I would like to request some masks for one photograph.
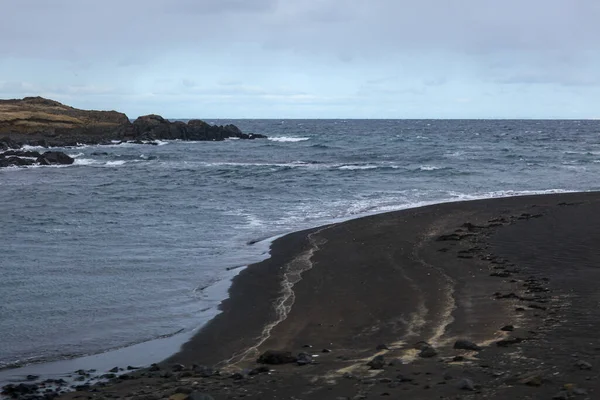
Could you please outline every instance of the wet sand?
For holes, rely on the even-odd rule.
[[[356,399],[384,397],[414,399],[492,398],[497,399],[595,398],[599,393],[600,313],[600,193],[581,193],[519,197],[443,204],[361,218],[284,236],[273,243],[270,259],[245,269],[235,278],[222,312],[177,353],[152,371],[135,372],[133,379],[116,382],[92,392],[82,391],[65,396],[163,398],[194,392],[208,393],[215,399]],[[315,362],[301,366],[295,363],[269,366],[272,372],[247,375],[257,366],[256,357],[270,349],[309,353]],[[455,349],[454,343],[462,338],[480,346],[480,351]],[[190,369],[193,364],[216,367],[221,374],[207,377],[206,369]],[[366,364],[378,355],[384,358],[380,369]],[[428,358],[418,355],[423,348],[433,349]],[[170,372],[173,364],[183,364],[183,371]]]

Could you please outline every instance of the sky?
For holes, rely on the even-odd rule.
[[[124,111],[131,118],[153,112],[171,118],[600,118],[600,0],[138,0],[0,0],[0,98],[47,97],[80,108]]]

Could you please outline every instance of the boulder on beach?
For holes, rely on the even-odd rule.
[[[266,350],[257,360],[257,362],[263,364],[275,365],[293,363],[297,361],[297,358],[293,356],[291,352],[287,351],[271,350]]]

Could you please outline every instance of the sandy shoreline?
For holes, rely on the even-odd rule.
[[[594,290],[600,276],[600,212],[600,193],[571,193],[447,203],[371,216],[287,235],[274,241],[269,259],[249,267],[236,277],[220,313],[175,355],[161,364],[158,371],[136,372],[131,379],[115,382],[94,392],[80,391],[64,397],[135,397],[160,398],[197,391],[209,394],[214,398],[296,399],[377,398],[388,395],[394,398],[428,399],[451,398],[551,398],[559,394],[564,397],[593,398],[598,388],[595,360],[600,352],[600,340],[595,334],[600,326],[599,294]],[[315,362],[304,366],[293,364],[272,366],[272,373],[246,374],[255,367],[258,355],[270,349],[309,353]],[[458,339],[466,339],[482,347],[479,352],[452,348]],[[414,344],[425,341],[434,351],[433,357],[421,358]],[[366,363],[378,354],[384,357],[383,369],[374,369]],[[189,369],[194,364],[219,368],[220,375],[208,376],[207,369]],[[183,364],[185,370],[171,372],[172,364]]]

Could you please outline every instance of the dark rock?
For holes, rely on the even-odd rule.
[[[480,351],[481,347],[476,344],[475,343],[465,339],[460,339],[455,342],[455,343],[453,347],[455,349],[459,349],[476,351]]]
[[[62,152],[54,151],[49,151],[42,154],[41,156],[37,158],[37,162],[42,165],[69,165],[74,163],[74,159],[66,154]]]
[[[151,372],[161,371],[159,370],[161,369],[159,365],[155,363],[151,364],[151,365],[149,369],[150,373]]]
[[[0,155],[0,167],[21,166],[29,166],[35,164],[36,161],[26,158],[22,158],[14,156],[12,156],[5,158]]]
[[[245,378],[245,377],[242,373],[236,372],[231,375],[230,378],[234,380],[241,380]]]
[[[413,380],[414,379],[401,374],[400,374],[396,376],[396,378],[397,380],[403,383],[406,382],[412,382]]]
[[[379,344],[376,348],[376,350],[380,351],[381,350],[389,350],[389,347],[387,345],[383,344]]]
[[[313,363],[313,357],[307,353],[303,352],[302,352],[298,354],[296,361],[297,364],[301,366]]]
[[[560,391],[551,398],[554,400],[568,400],[571,398],[570,394],[566,391]]]
[[[465,360],[465,357],[461,356],[456,356],[451,359],[455,362],[461,362]]]
[[[384,356],[380,355],[376,356],[371,360],[366,364],[372,368],[370,369],[383,369],[383,368],[385,365],[385,361]]]
[[[320,352],[325,353],[329,353],[332,351],[329,349],[325,349],[327,348],[321,350],[323,351]]]
[[[419,357],[424,358],[430,358],[434,357],[438,355],[438,352],[432,347],[425,347],[418,353]]]
[[[22,383],[17,385],[11,384],[5,385],[2,389],[1,394],[10,396],[14,398],[24,395],[34,394],[39,388],[39,386],[35,384],[28,384]]]
[[[192,367],[192,371],[197,375],[201,377],[209,377],[213,376],[217,374],[216,370],[210,367],[197,365],[194,364]]]
[[[40,156],[41,155],[39,152],[35,151],[12,150],[11,150],[0,153],[0,157],[5,156],[10,156],[25,157],[36,158]]]
[[[39,379],[39,376],[37,375],[27,375],[25,380],[32,381]]]
[[[474,383],[471,379],[465,378],[459,381],[457,385],[458,389],[470,391],[474,391],[476,388]]]
[[[103,379],[113,379],[117,377],[118,376],[114,373],[107,373],[109,374],[105,374],[100,377]]]
[[[110,369],[109,372],[114,373],[115,373],[119,372],[119,368],[117,367],[113,367],[115,368]]]
[[[505,331],[509,332],[514,331],[514,326],[512,325],[506,325],[504,326],[499,330],[504,331]]]
[[[528,386],[538,387],[542,385],[544,381],[544,379],[542,373],[533,371],[535,372],[532,372],[524,375],[519,378],[519,383],[524,384]]]
[[[291,352],[286,351],[272,350],[268,350],[258,357],[257,362],[262,364],[277,365],[283,364],[292,363],[296,362],[296,357],[292,356]]]
[[[128,365],[126,369],[131,371],[132,370],[136,370],[141,368],[139,367],[129,366]]]
[[[580,360],[575,363],[575,366],[581,370],[591,370],[592,368],[592,364],[588,362],[583,360]]]
[[[174,364],[171,366],[171,370],[174,372],[180,372],[184,370],[185,368],[185,366],[181,364]]]
[[[257,375],[262,373],[266,373],[270,372],[270,369],[268,367],[264,366],[260,366],[258,367],[253,369],[249,371],[248,375],[252,375],[250,376]]]

